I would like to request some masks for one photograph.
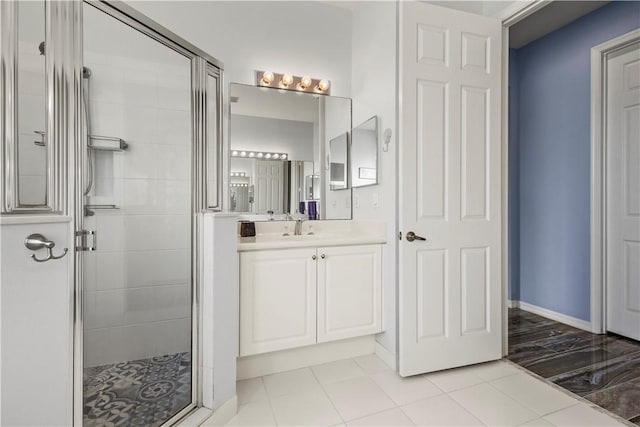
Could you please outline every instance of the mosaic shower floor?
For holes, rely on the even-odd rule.
[[[149,427],[159,426],[191,402],[191,352],[184,352],[145,359],[123,362],[84,369],[84,406],[83,410],[85,427],[99,427],[103,426],[118,427],[122,426]]]

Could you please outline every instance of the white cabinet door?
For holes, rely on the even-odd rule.
[[[315,248],[307,249],[277,250],[249,252],[240,253],[240,356],[244,356],[313,344],[316,342],[316,273]]]
[[[318,325],[317,334],[318,342],[324,342],[381,332],[381,280],[382,274],[381,261],[382,245],[364,245],[360,246],[334,247],[318,248]]]

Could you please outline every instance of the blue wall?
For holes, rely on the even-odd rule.
[[[516,100],[511,106],[518,136],[510,134],[510,149],[518,153],[518,167],[516,171],[509,170],[511,188],[516,180],[520,186],[514,186],[512,197],[520,202],[518,207],[509,205],[509,211],[518,217],[510,218],[510,228],[519,227],[519,254],[514,251],[510,269],[514,273],[519,270],[519,281],[510,280],[510,295],[519,295],[522,301],[584,320],[590,320],[590,49],[594,46],[640,27],[640,3],[635,1],[611,3],[581,18],[558,30],[517,50],[510,61],[510,68],[515,71],[510,83],[517,88]],[[510,243],[517,249],[517,241],[510,239]],[[511,222],[519,217],[519,226]],[[513,259],[520,261],[517,266]]]

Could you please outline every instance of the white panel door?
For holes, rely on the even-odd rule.
[[[501,105],[501,24],[498,20],[418,2],[400,2],[400,89],[401,93],[400,136],[401,163],[400,194],[402,242],[399,311],[399,374],[406,376],[501,358]],[[427,239],[410,241],[405,238],[410,231]]]
[[[256,213],[265,213],[272,211],[277,214],[283,213],[284,203],[283,197],[284,167],[282,161],[273,161],[261,160],[256,162],[256,175],[254,197],[255,199]]]
[[[361,245],[355,246],[318,248],[319,263],[318,267],[317,304],[317,338],[318,342],[324,342],[366,335],[381,332],[381,313],[382,308],[381,299],[381,287],[382,271],[381,262],[382,250],[381,245]]]
[[[240,256],[240,356],[244,356],[302,346],[316,343],[316,249],[301,249],[243,252]]]
[[[607,71],[607,228],[607,330],[635,339],[640,341],[640,44],[635,44],[607,62]]]

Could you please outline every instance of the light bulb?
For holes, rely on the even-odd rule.
[[[281,82],[283,86],[287,87],[289,86],[293,83],[294,79],[292,75],[290,74],[287,74],[283,75]]]
[[[241,153],[240,151],[240,156],[242,157],[246,157],[247,154],[246,151],[242,151]]]
[[[262,83],[266,85],[268,85],[272,83],[274,79],[274,75],[273,73],[269,71],[265,71],[263,74],[262,79]]]
[[[274,153],[272,157],[275,159],[278,159],[279,158],[279,154],[276,153],[275,155]]]
[[[249,152],[249,155],[247,155],[251,158],[255,157],[255,152]]]
[[[234,151],[236,150],[232,151],[232,156],[238,156],[238,151]]]
[[[303,76],[300,82],[300,87],[303,89],[307,89],[312,83],[312,79],[308,76]]]
[[[256,156],[256,157],[261,158],[263,157],[263,153],[259,152],[258,152]]]
[[[266,153],[265,156],[265,158],[269,159],[271,158],[271,154],[270,153]]]
[[[281,154],[281,159],[285,160],[287,157],[287,155],[285,154]]]
[[[328,80],[324,79],[318,83],[318,86],[317,86],[320,91],[327,91],[329,87],[329,83]]]

